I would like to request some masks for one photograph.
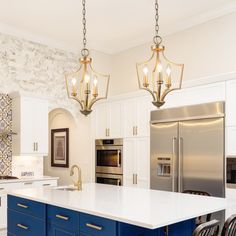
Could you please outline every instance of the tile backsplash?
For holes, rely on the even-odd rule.
[[[12,165],[11,167],[12,159],[12,135],[8,135],[7,133],[12,131],[12,101],[10,97],[8,95],[4,94],[0,94],[0,175],[11,175],[12,173]],[[5,133],[4,135],[2,134]]]
[[[43,174],[43,157],[24,156],[13,156],[12,159],[12,175],[15,176],[20,177],[24,177],[35,176],[35,177],[44,175]]]

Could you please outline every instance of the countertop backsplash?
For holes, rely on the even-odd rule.
[[[36,177],[39,176],[43,176],[43,161],[44,161],[43,157],[24,156],[13,156],[12,159],[12,174],[13,176],[22,177],[28,177],[32,176]]]
[[[12,173],[12,135],[7,135],[1,136],[0,134],[0,175],[11,175]],[[12,100],[8,95],[0,93],[0,133],[5,132],[11,132],[12,130]]]

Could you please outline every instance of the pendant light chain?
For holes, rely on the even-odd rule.
[[[83,17],[82,21],[83,27],[83,50],[82,48],[81,53],[83,57],[87,57],[89,55],[89,51],[86,47],[87,43],[86,35],[87,31],[86,26],[86,0],[82,0],[82,4],[83,8],[82,13]]]
[[[158,46],[161,44],[162,40],[161,36],[159,36],[159,7],[158,0],[155,0],[155,8],[156,12],[155,17],[156,24],[155,25],[155,35],[153,39],[153,41],[157,47]]]

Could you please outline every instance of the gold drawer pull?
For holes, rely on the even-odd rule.
[[[17,227],[22,228],[20,229],[28,230],[28,227],[24,225],[20,224],[17,224]]]
[[[93,225],[95,224],[86,223],[86,226],[93,229],[101,231],[102,229],[102,227],[101,226]]]
[[[30,208],[28,206],[18,203],[17,206],[22,208],[26,209]]]
[[[62,219],[66,221],[70,220],[68,219],[70,218],[65,216],[59,215],[57,213],[56,218]]]

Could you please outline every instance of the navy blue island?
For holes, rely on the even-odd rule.
[[[223,210],[227,207],[227,203],[225,199],[219,198],[200,196],[137,188],[133,188],[98,184],[90,183],[92,184],[85,184],[82,191],[78,191],[70,188],[61,187],[57,188],[47,187],[49,188],[27,189],[15,190],[8,194],[8,236],[163,236],[167,235],[172,236],[190,236],[195,226],[195,217],[218,211]]]

